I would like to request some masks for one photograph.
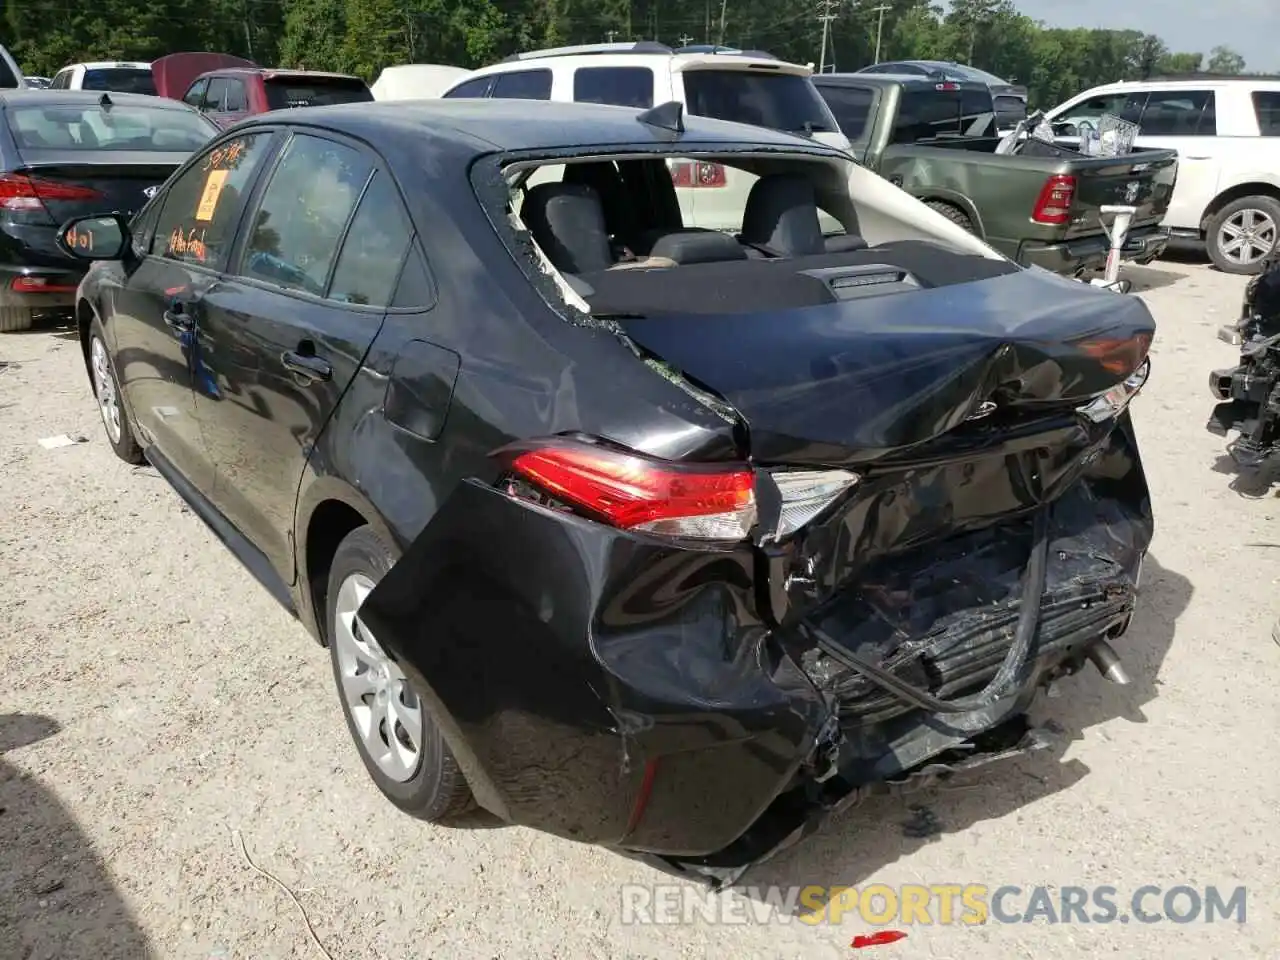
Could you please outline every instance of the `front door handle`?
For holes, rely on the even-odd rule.
[[[295,351],[286,351],[281,356],[282,365],[291,372],[314,382],[330,380],[332,373],[332,367],[328,362],[316,356]]]

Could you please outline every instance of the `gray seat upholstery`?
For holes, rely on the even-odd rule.
[[[746,203],[741,237],[743,242],[783,256],[794,257],[863,249],[868,245],[863,238],[853,235],[825,238],[820,222],[815,190],[812,181],[800,174],[775,174],[762,177],[753,185]]]
[[[519,214],[535,240],[558,270],[574,275],[608,269],[613,263],[601,200],[597,192],[585,184],[563,183],[542,183],[529,189]]]

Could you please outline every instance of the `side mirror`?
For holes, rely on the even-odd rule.
[[[130,231],[126,220],[121,214],[108,214],[75,218],[64,224],[58,233],[58,244],[64,252],[78,259],[91,261],[123,259],[130,246]]]

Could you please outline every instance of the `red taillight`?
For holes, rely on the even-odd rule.
[[[673,183],[676,187],[691,188],[717,188],[724,187],[727,181],[725,168],[718,164],[702,161],[676,161],[671,164],[671,174]]]
[[[85,186],[60,183],[22,174],[0,174],[0,208],[17,211],[40,211],[44,209],[44,201],[55,200],[93,200],[102,196],[99,191]]]
[[[11,281],[11,289],[18,293],[61,293],[74,292],[78,289],[76,285],[60,284],[45,277],[29,276],[18,276]]]
[[[613,526],[672,536],[720,540],[740,540],[748,536],[756,521],[753,472],[745,467],[695,464],[686,465],[654,460],[587,443],[555,441],[513,452],[511,471],[555,498]]]
[[[1099,338],[1077,342],[1076,347],[1086,355],[1098,361],[1104,369],[1120,378],[1127,377],[1139,368],[1147,357],[1152,339],[1150,334],[1142,333],[1129,338]]]
[[[1051,175],[1046,181],[1040,193],[1032,214],[1032,220],[1038,223],[1053,225],[1061,225],[1069,222],[1070,210],[1076,187],[1076,180],[1073,175]]]

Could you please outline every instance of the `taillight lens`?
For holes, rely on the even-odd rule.
[[[511,452],[510,471],[558,500],[614,527],[676,537],[728,541],[744,540],[755,526],[757,514],[752,471],[744,466],[685,464],[657,461],[589,443],[558,440]]]
[[[702,161],[673,161],[670,168],[673,183],[676,187],[689,188],[723,188],[727,182],[725,168],[718,164]]]
[[[1032,214],[1032,220],[1038,223],[1053,225],[1061,225],[1069,222],[1070,210],[1076,188],[1076,177],[1068,175],[1052,175],[1046,181],[1040,193]]]
[[[1144,333],[1128,338],[1099,338],[1080,341],[1075,344],[1076,348],[1086,355],[1096,360],[1103,369],[1120,377],[1126,377],[1138,369],[1146,358],[1150,349],[1152,338],[1150,334]]]
[[[1093,422],[1098,423],[1117,417],[1126,409],[1130,402],[1140,391],[1147,381],[1150,371],[1150,359],[1145,359],[1137,369],[1126,377],[1123,381],[1079,408],[1077,412]]]
[[[782,501],[779,524],[772,539],[781,539],[796,532],[815,518],[858,482],[859,475],[843,470],[775,472],[771,476],[779,489]]]
[[[34,212],[45,211],[44,202],[51,200],[92,200],[100,198],[103,194],[92,188],[80,185],[60,183],[22,174],[0,174],[0,207],[12,211]]]
[[[10,286],[13,291],[19,293],[58,293],[75,292],[78,287],[74,284],[65,284],[46,277],[34,276],[18,276],[13,279]]]

